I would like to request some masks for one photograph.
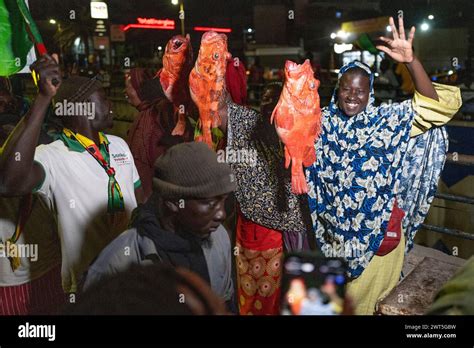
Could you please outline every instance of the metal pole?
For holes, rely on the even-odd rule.
[[[179,17],[181,21],[181,32],[182,36],[185,36],[185,27],[184,22],[185,18],[184,5],[183,1],[180,1],[180,8]]]
[[[421,224],[421,228],[432,231],[444,234],[446,234],[465,239],[474,240],[474,234],[458,230],[435,226],[426,224]]]
[[[447,156],[447,162],[454,164],[466,166],[474,166],[474,157],[473,155],[469,155],[453,153],[448,153]]]
[[[470,204],[474,205],[474,198],[472,197],[461,196],[449,194],[441,193],[436,193],[435,196],[437,198],[452,201],[463,203]]]

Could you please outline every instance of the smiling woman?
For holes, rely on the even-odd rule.
[[[356,68],[351,69],[341,77],[340,84],[337,95],[340,109],[348,116],[353,116],[359,113],[365,109],[369,100],[370,84],[370,75],[362,68],[354,67]]]
[[[433,125],[441,126],[453,116],[461,105],[459,89],[431,83],[422,66],[412,52],[413,27],[406,40],[402,19],[399,20],[399,33],[390,19],[394,39],[380,38],[388,45],[377,47],[399,62],[406,64],[414,80],[416,90],[414,99],[378,107],[374,106],[373,75],[368,66],[360,62],[349,63],[340,70],[339,81],[329,106],[323,109],[323,122],[321,135],[315,145],[317,159],[307,170],[306,174],[310,190],[308,196],[313,226],[318,244],[325,256],[340,256],[345,258],[348,264],[348,292],[355,302],[357,314],[372,314],[378,300],[385,296],[399,281],[405,251],[411,247],[415,233],[425,218],[434,195],[447,150],[447,137],[444,129],[434,129],[425,134]]]

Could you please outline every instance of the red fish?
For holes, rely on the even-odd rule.
[[[285,167],[288,168],[291,161],[292,188],[292,192],[296,194],[302,194],[308,192],[303,166],[310,166],[316,159],[316,155],[314,147],[314,142],[319,135],[321,130],[321,117],[320,100],[318,92],[319,82],[315,77],[308,59],[303,64],[299,65],[291,61],[287,60],[285,66],[285,82],[278,102],[272,114],[271,121],[275,120],[275,126],[279,137],[285,146]]]
[[[184,37],[180,35],[176,35],[169,40],[166,46],[163,58],[163,67],[160,71],[159,76],[163,90],[168,100],[173,103],[175,111],[178,115],[177,123],[171,135],[183,135],[186,127],[186,109],[189,105],[190,99],[188,84],[189,74],[192,68],[193,58],[193,54],[189,34]]]
[[[212,149],[212,140],[211,129],[219,126],[221,121],[218,112],[219,102],[224,98],[225,84],[225,78],[227,59],[231,59],[231,55],[227,50],[227,36],[210,31],[205,33],[202,37],[199,53],[196,63],[189,76],[189,82],[191,97],[198,109],[201,124],[202,138],[196,140],[205,142]]]

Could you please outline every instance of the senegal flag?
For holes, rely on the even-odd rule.
[[[8,76],[19,72],[26,64],[26,58],[34,43],[39,51],[40,55],[44,53],[44,46],[40,35],[25,3],[25,0],[0,0],[0,76]]]

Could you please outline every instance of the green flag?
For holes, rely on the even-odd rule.
[[[360,35],[355,43],[361,50],[365,50],[368,51],[373,54],[378,54],[379,52],[372,41],[370,37],[365,33],[364,33]]]
[[[14,74],[23,69],[27,62],[27,56],[34,43],[39,53],[41,55],[46,52],[42,39],[27,7],[24,0],[0,0],[0,76],[8,76]]]

